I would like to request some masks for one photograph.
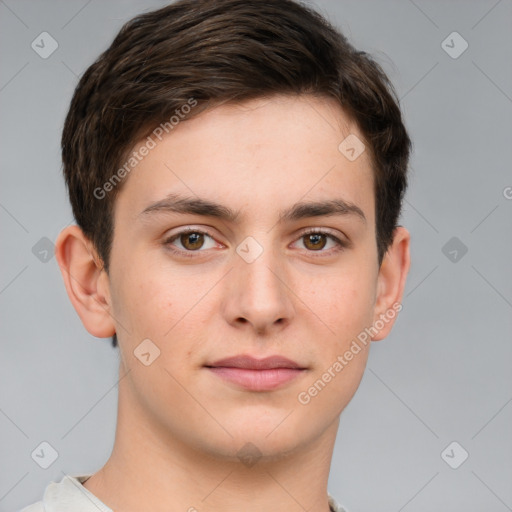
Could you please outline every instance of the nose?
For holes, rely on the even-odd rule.
[[[292,319],[295,313],[293,302],[294,293],[284,265],[276,252],[269,248],[264,248],[260,242],[260,249],[254,248],[254,241],[252,245],[242,247],[238,253],[233,255],[233,267],[226,282],[223,299],[223,313],[228,323],[240,328],[247,325],[258,334],[269,333],[283,329]],[[243,250],[249,248],[254,253],[247,258]]]

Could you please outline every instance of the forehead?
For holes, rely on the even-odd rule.
[[[373,175],[369,154],[364,150],[363,137],[358,128],[333,100],[308,96],[275,96],[268,98],[260,98],[238,104],[225,104],[180,122],[160,140],[152,135],[153,146],[131,171],[117,199],[116,210],[130,211],[132,216],[138,214],[151,204],[171,194],[214,200],[242,212],[241,220],[255,214],[261,220],[301,200],[344,199],[359,206],[369,220],[374,218]],[[359,141],[360,156],[354,159],[346,151],[346,140],[351,143]],[[136,152],[148,143],[145,138],[132,148]]]

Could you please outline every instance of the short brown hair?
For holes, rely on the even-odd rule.
[[[407,184],[407,171],[411,142],[403,123],[396,92],[383,70],[368,54],[357,50],[321,15],[306,5],[293,0],[180,0],[163,8],[137,16],[124,25],[112,43],[84,73],[75,90],[65,122],[62,137],[63,169],[76,222],[95,245],[107,271],[113,235],[113,204],[122,183],[109,189],[100,199],[97,192],[115,176],[133,146],[159,124],[164,123],[193,98],[197,105],[186,115],[187,120],[208,109],[227,102],[238,102],[276,94],[310,94],[334,99],[358,126],[371,157],[375,177],[376,231],[379,266],[393,238]]]

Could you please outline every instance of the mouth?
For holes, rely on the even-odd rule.
[[[304,373],[308,369],[293,361],[281,356],[273,356],[262,359],[256,359],[251,356],[241,355],[217,361],[211,364],[205,365],[207,369],[220,378],[248,390],[255,391],[270,391],[278,388],[293,380]]]

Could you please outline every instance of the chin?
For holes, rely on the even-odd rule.
[[[234,453],[238,458],[244,455],[271,459],[284,458],[288,454],[292,454],[302,447],[306,446],[320,435],[323,429],[319,426],[310,422],[300,421],[298,411],[290,413],[294,409],[276,411],[276,413],[265,417],[253,417],[238,418],[238,421],[221,422],[233,437],[224,436],[218,439],[219,443],[215,448],[232,458]]]

